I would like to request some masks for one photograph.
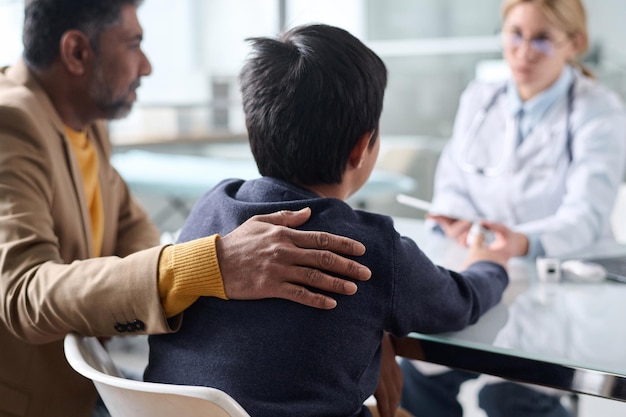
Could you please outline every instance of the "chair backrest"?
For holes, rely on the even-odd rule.
[[[169,417],[173,416],[190,417],[250,417],[248,413],[231,397],[226,393],[215,388],[154,383],[131,380],[123,377],[108,353],[95,337],[83,337],[70,333],[65,337],[64,346],[66,358],[72,368],[93,382],[112,417]]]

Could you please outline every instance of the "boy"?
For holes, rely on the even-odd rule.
[[[320,311],[277,299],[244,302],[202,298],[186,311],[187,318],[178,334],[151,337],[150,363],[144,376],[150,381],[213,386],[230,393],[252,416],[370,416],[362,402],[373,393],[378,379],[381,338],[385,330],[402,337],[411,331],[430,333],[458,330],[476,321],[481,314],[498,302],[509,279],[503,265],[508,255],[477,246],[471,248],[468,262],[481,260],[460,274],[435,266],[412,241],[397,234],[389,217],[354,210],[344,201],[364,184],[373,169],[379,149],[379,124],[387,75],[383,62],[360,41],[342,29],[324,25],[307,25],[290,30],[277,39],[261,38],[251,39],[254,51],[243,68],[240,77],[245,114],[252,152],[263,177],[252,181],[226,180],[200,199],[182,230],[181,241],[216,233],[225,234],[253,215],[284,209],[312,208],[312,217],[302,228],[324,230],[363,241],[367,250],[361,261],[373,271],[369,283],[360,283],[356,295],[342,298],[333,311]]]

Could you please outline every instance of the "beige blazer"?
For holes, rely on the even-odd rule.
[[[145,329],[136,333],[161,333],[171,331],[160,303],[157,285],[157,268],[161,247],[152,247],[158,244],[158,232],[130,195],[128,188],[109,162],[111,148],[104,122],[94,124],[88,131],[99,152],[100,179],[104,208],[104,232],[102,257],[91,259],[92,243],[89,219],[78,166],[64,133],[63,125],[51,102],[21,60],[14,67],[0,69],[0,417],[72,417],[89,416],[96,396],[92,384],[75,373],[65,361],[62,345],[63,336],[71,331],[96,336],[127,334],[128,323],[141,323]]]

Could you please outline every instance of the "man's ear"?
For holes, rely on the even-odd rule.
[[[79,76],[84,75],[87,70],[89,58],[93,55],[93,50],[87,36],[79,30],[71,30],[64,33],[60,42],[60,58],[67,71],[74,75]]]
[[[359,139],[353,148],[350,154],[348,163],[350,167],[355,168],[360,167],[364,160],[369,149],[370,140],[371,140],[373,132],[365,132]]]

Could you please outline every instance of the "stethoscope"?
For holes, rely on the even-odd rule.
[[[513,140],[507,140],[508,147],[505,150],[502,158],[499,158],[500,162],[493,166],[478,166],[468,161],[469,150],[476,141],[478,132],[483,125],[489,112],[495,104],[501,94],[506,94],[507,90],[507,83],[496,90],[491,98],[488,102],[475,116],[466,134],[463,147],[458,154],[457,162],[462,170],[470,174],[480,175],[488,177],[495,177],[504,174],[508,167],[510,160],[514,153],[517,146],[517,141]],[[566,131],[566,146],[570,162],[572,159],[572,133],[570,127],[570,118],[573,110],[575,79],[568,89],[567,100]],[[519,119],[507,118],[505,132],[505,138],[511,138],[518,130]]]

